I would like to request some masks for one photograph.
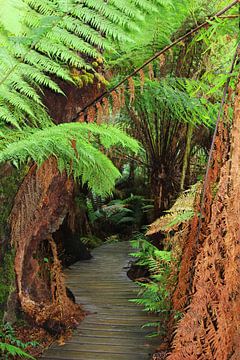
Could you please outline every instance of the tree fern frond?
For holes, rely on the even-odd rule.
[[[84,7],[85,5],[89,8],[94,10],[98,12],[103,16],[110,20],[114,23],[122,26],[125,27],[133,29],[138,29],[137,25],[133,22],[129,20],[135,15],[133,14],[130,16],[125,15],[125,14],[114,6],[113,6],[110,1],[107,7],[106,4],[103,0],[94,1],[96,0],[84,0]]]
[[[25,62],[30,65],[33,65],[33,71],[35,67],[41,71],[45,71],[45,72],[50,74],[55,75],[61,79],[69,82],[73,82],[73,80],[71,76],[69,71],[53,60],[49,58],[47,58],[43,55],[33,50],[31,50],[25,57]]]
[[[150,2],[145,0],[132,0],[132,3],[136,6],[137,6],[141,9],[147,12],[152,12],[152,11],[156,12],[157,10],[156,3],[153,1]]]
[[[71,14],[76,17],[81,21],[85,23],[90,25],[95,29],[104,34],[108,37],[114,39],[112,40],[117,39],[120,41],[131,41],[131,39],[129,35],[120,27],[118,27],[108,19],[100,14],[96,13],[94,10],[86,8],[73,8],[75,9],[71,9]]]
[[[4,86],[1,86],[0,91],[0,97],[2,101],[10,104],[14,107],[19,109],[23,111],[23,113],[24,113],[32,118],[34,117],[33,109],[31,107],[29,102],[28,101],[27,97],[24,96],[19,94],[18,92],[12,89],[11,92],[8,87]]]
[[[144,17],[142,13],[137,9],[137,11],[136,12],[136,7],[135,3],[134,5],[128,0],[110,0],[111,5],[112,4],[118,9],[126,15],[132,18],[136,18],[142,20],[143,20]]]
[[[97,58],[102,57],[102,54],[101,54],[93,47],[77,36],[68,32],[67,30],[59,28],[55,28],[52,32],[47,35],[47,38],[57,42],[59,41],[60,42],[70,49],[77,50],[81,49],[82,54],[85,54],[93,58]],[[85,64],[83,62],[84,66],[85,68]]]
[[[113,45],[104,37],[97,31],[86,24],[80,22],[76,19],[70,16],[67,16],[59,25],[71,32],[81,37],[90,44],[96,46],[100,49],[111,50],[113,50]]]
[[[6,131],[4,140],[2,142],[0,154],[0,163],[10,161],[16,164],[26,163],[30,159],[40,164],[51,156],[55,156],[58,160],[58,164],[61,171],[66,170],[69,174],[73,174],[74,178],[81,178],[82,183],[88,183],[96,194],[107,194],[113,189],[116,180],[120,175],[119,171],[115,168],[111,161],[96,147],[96,142],[108,148],[114,145],[119,145],[136,152],[138,149],[138,143],[133,139],[119,129],[111,126],[104,125],[100,126],[92,124],[69,123],[56,126],[52,126],[42,130],[34,130],[30,128],[24,128],[24,131],[16,132],[14,137],[12,131],[10,137]]]
[[[32,99],[33,100],[38,104],[42,104],[41,98],[40,97],[31,85],[20,76],[17,73],[14,78],[9,82],[9,87],[10,85],[12,89],[17,91],[17,93],[24,95],[28,98]]]
[[[57,61],[61,61],[74,67],[79,68],[84,68],[90,70],[91,70],[91,66],[89,65],[80,57],[74,52],[70,50],[59,42],[58,43],[48,37],[39,41],[36,47],[37,50],[56,60]]]
[[[6,105],[2,103],[0,103],[0,125],[4,126],[4,125],[8,124],[14,127],[15,128],[20,129],[20,125],[16,119],[16,118],[12,112],[12,110]]]
[[[160,122],[162,118],[163,109],[168,109],[169,118],[186,122],[193,123],[194,125],[203,123],[208,127],[213,126],[218,104],[214,104],[196,96],[192,91],[190,86],[191,80],[187,80],[185,79],[181,80],[171,77],[167,77],[159,81],[154,81],[146,79],[145,87],[141,95],[140,92],[140,82],[136,80],[136,88],[139,92],[138,101],[134,106],[139,113],[144,112],[151,116],[155,111],[159,117]]]
[[[41,71],[39,71],[36,67],[35,69],[30,66],[27,64],[21,64],[19,69],[21,74],[23,77],[27,77],[30,82],[35,86],[37,85],[47,87],[57,93],[64,94],[60,87],[58,86],[56,82],[53,81],[50,77],[46,75]]]
[[[57,6],[57,2],[47,1],[49,0],[42,2],[44,1],[38,0],[24,0],[24,2],[39,13],[50,16],[54,14],[58,8]]]

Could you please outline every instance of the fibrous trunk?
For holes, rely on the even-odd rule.
[[[174,309],[184,314],[177,327],[177,331],[173,343],[173,350],[167,359],[172,360],[192,359],[211,360],[239,360],[240,348],[239,314],[240,304],[240,282],[239,278],[240,258],[240,228],[239,224],[240,212],[240,179],[239,175],[240,169],[240,84],[239,81],[235,100],[234,117],[231,134],[231,144],[229,141],[223,123],[220,124],[215,144],[215,151],[212,166],[209,173],[203,212],[204,217],[200,229],[198,225],[199,219],[196,215],[191,224],[191,230],[185,246],[179,277],[178,285],[173,298]]]
[[[51,235],[58,230],[69,210],[69,206],[72,200],[73,190],[73,180],[68,177],[66,173],[60,174],[57,166],[57,162],[55,158],[51,158],[39,168],[35,165],[33,165],[24,180],[17,194],[10,218],[11,236],[11,240],[16,252],[15,261],[15,266],[17,289],[19,300],[22,308],[36,323],[50,328],[71,322],[76,311],[74,304],[68,299],[61,269],[61,265],[58,259],[56,245]],[[45,263],[43,258],[39,254],[39,248],[43,242],[49,249],[50,258]]]

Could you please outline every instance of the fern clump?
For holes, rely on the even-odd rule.
[[[142,266],[148,270],[150,276],[147,282],[137,282],[140,288],[138,295],[138,298],[129,300],[144,307],[144,311],[159,314],[159,322],[145,324],[144,326],[156,327],[157,331],[156,335],[163,331],[164,325],[167,320],[171,310],[171,288],[170,284],[172,255],[170,251],[160,250],[149,242],[141,235],[130,242],[134,250],[134,251],[131,255],[137,259],[136,265]]]

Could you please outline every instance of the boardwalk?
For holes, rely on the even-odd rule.
[[[155,321],[152,317],[146,314],[136,305],[127,300],[136,297],[137,291],[136,285],[127,277],[126,273],[129,262],[129,255],[130,247],[128,242],[121,243],[107,244],[100,247],[93,251],[93,259],[86,261],[75,263],[70,269],[66,271],[67,279],[67,286],[72,290],[76,297],[77,302],[84,305],[82,306],[91,313],[83,321],[75,332],[72,338],[68,340],[66,344],[62,346],[55,346],[49,349],[44,355],[45,360],[115,360],[150,360],[152,353],[157,345],[157,339],[152,340],[145,337],[149,331],[148,329],[142,329],[141,325],[149,321]]]

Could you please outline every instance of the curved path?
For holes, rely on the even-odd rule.
[[[129,253],[131,249],[128,242],[119,242],[121,243],[106,244],[94,250],[92,259],[76,263],[69,269],[65,272],[67,277],[67,286],[72,290],[76,297],[76,301],[84,306],[85,310],[91,312],[80,324],[71,338],[62,346],[54,346],[47,350],[43,357],[46,360],[147,360],[151,360],[151,355],[154,351],[158,343],[157,339],[146,338],[146,335],[152,331],[147,328],[143,329],[141,327],[145,322],[157,320],[145,313],[136,305],[128,300],[137,296],[137,286],[127,277],[126,273],[128,269],[130,260]]]

